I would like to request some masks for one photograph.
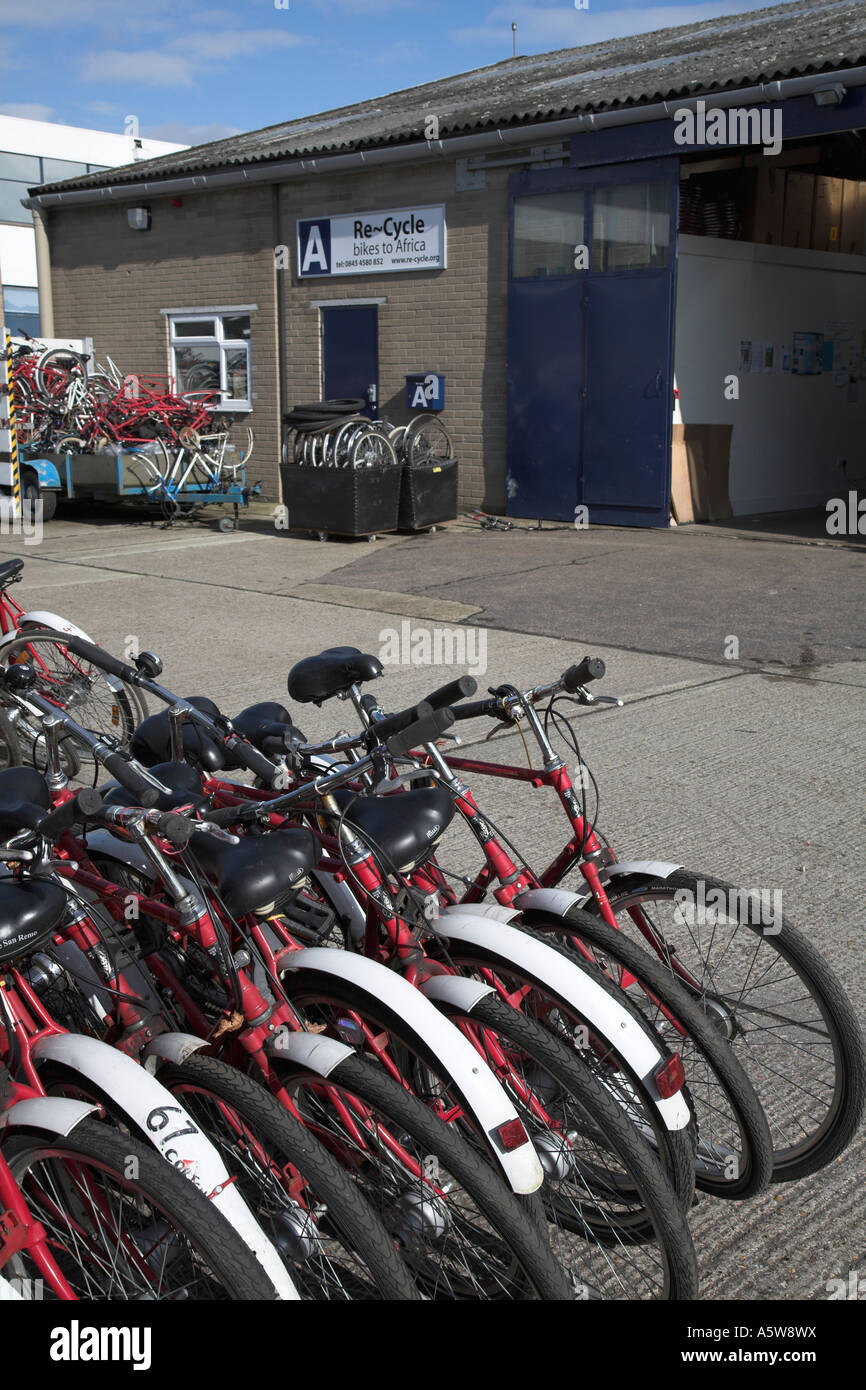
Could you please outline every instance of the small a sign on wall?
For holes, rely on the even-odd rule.
[[[433,373],[416,373],[406,375],[406,400],[407,408],[413,411],[441,411],[444,407],[444,375]]]

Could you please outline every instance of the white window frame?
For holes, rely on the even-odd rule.
[[[221,306],[216,309],[206,308],[200,309],[162,310],[167,319],[170,370],[177,388],[179,381],[176,353],[178,346],[216,345],[219,353],[220,400],[207,406],[211,411],[221,413],[232,412],[245,413],[253,410],[252,391],[250,339],[229,339],[224,336],[224,318],[244,314],[250,316],[252,326],[252,312],[257,306],[244,305],[240,306]],[[230,398],[227,394],[227,352],[244,349],[246,354],[246,372],[248,395],[245,399]],[[216,332],[212,335],[176,337],[175,325],[207,318],[213,320]]]

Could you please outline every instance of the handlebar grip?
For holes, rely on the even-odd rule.
[[[585,656],[581,662],[568,668],[562,675],[562,684],[567,691],[574,692],[577,688],[590,682],[604,677],[606,669],[603,659]]]
[[[474,678],[468,675],[464,675],[441,687],[426,697],[426,703],[430,704],[434,710],[451,705],[462,699],[475,694],[478,687]]]
[[[103,765],[115,780],[135,797],[137,805],[147,808],[153,807],[157,803],[159,792],[148,782],[141,775],[119,752],[111,752],[102,757]]]
[[[478,717],[495,715],[497,711],[496,701],[492,699],[485,699],[453,707],[453,712],[457,721],[465,720]]]
[[[241,765],[252,772],[270,788],[274,787],[274,782],[280,770],[254,746],[235,735],[226,738],[225,745]]]
[[[59,634],[58,639],[68,649],[97,667],[131,684],[138,684],[141,675],[135,667],[122,662],[100,647],[77,636],[64,636]]]
[[[76,795],[50,811],[39,821],[39,833],[49,840],[56,840],[74,824],[97,816],[103,805],[102,795],[94,788],[85,788],[78,791]]]
[[[158,836],[168,841],[178,849],[184,849],[195,832],[195,822],[190,820],[183,816],[173,812],[166,812],[159,817],[155,827]]]
[[[360,703],[362,708],[369,714],[379,708],[379,702],[376,696],[370,692],[366,692],[361,697]]]
[[[390,715],[372,725],[368,732],[378,742],[385,742],[390,738],[433,712],[432,706],[423,701],[416,706]]]
[[[398,757],[423,744],[432,742],[451,725],[455,722],[454,712],[449,706],[439,710],[433,710],[390,738],[387,745],[392,757]]]

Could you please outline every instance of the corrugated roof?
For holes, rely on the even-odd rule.
[[[96,188],[223,169],[281,159],[341,153],[425,139],[424,122],[432,114],[439,118],[439,138],[700,94],[815,72],[841,70],[866,62],[866,6],[862,0],[798,0],[794,3],[576,48],[513,59],[370,100],[91,175],[42,186],[30,192]]]

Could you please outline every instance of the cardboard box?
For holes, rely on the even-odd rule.
[[[815,175],[790,171],[786,177],[782,244],[791,247],[808,247],[811,241],[813,201],[814,197]]]
[[[840,247],[840,235],[844,179],[820,175],[815,177],[811,246],[813,250],[828,251],[838,251]]]
[[[784,202],[786,178],[786,171],[766,158],[763,164],[748,172],[751,176],[750,205],[746,218],[746,239],[754,242],[777,245],[782,244],[784,225]]]
[[[729,463],[732,425],[701,425],[688,423],[673,425],[672,458],[672,507],[674,518],[678,523],[729,518],[732,514],[728,491]]]
[[[840,244],[839,248],[843,253],[862,255],[866,252],[866,181],[844,180]]]

